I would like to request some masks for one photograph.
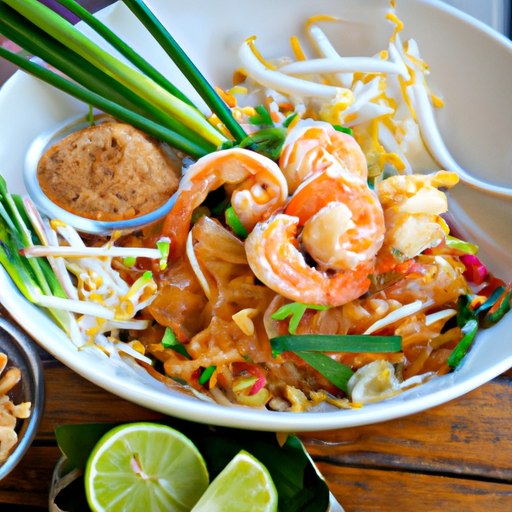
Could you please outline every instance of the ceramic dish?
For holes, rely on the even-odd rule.
[[[176,200],[175,194],[163,205],[147,214],[121,221],[99,221],[76,215],[60,207],[48,198],[42,190],[37,177],[37,170],[39,161],[48,148],[73,132],[89,127],[90,123],[86,116],[80,114],[75,118],[66,120],[60,124],[41,133],[34,139],[27,152],[23,168],[23,179],[26,190],[38,209],[50,218],[57,218],[81,232],[96,235],[110,234],[115,231],[132,231],[157,221],[164,217],[172,208]],[[98,119],[97,123],[102,121]]]
[[[29,418],[19,421],[16,429],[18,436],[18,443],[14,450],[4,462],[0,462],[0,480],[10,473],[22,458],[30,446],[39,428],[44,408],[44,376],[42,366],[34,343],[17,328],[0,316],[0,351],[8,355],[8,367],[15,366],[21,371],[21,381],[13,388],[12,393],[15,405],[22,402],[31,402],[31,414]]]
[[[403,39],[414,37],[431,70],[430,83],[434,93],[442,93],[446,106],[438,112],[438,121],[447,146],[460,165],[479,178],[508,187],[512,186],[510,134],[512,130],[512,43],[493,30],[441,2],[422,0],[398,0],[398,14],[405,24]],[[492,328],[481,332],[460,370],[402,394],[393,399],[366,406],[358,410],[296,414],[223,407],[179,395],[136,381],[112,366],[76,349],[63,333],[44,315],[22,298],[4,272],[0,272],[1,299],[11,313],[39,343],[60,360],[78,373],[106,389],[136,403],[162,412],[196,421],[242,428],[296,432],[349,427],[388,420],[423,410],[462,395],[498,375],[512,365],[512,314]],[[318,0],[314,2],[291,0],[261,0],[249,9],[247,2],[190,0],[184,4],[175,0],[150,0],[149,5],[212,83],[226,88],[230,87],[232,74],[239,66],[236,56],[237,44],[253,34],[258,35],[258,48],[267,59],[289,54],[289,36],[298,35],[305,41],[304,22],[315,14],[335,15],[355,23],[325,24],[328,37],[347,55],[372,55],[388,45],[389,28],[383,20],[382,9],[388,6],[388,0]],[[24,192],[21,171],[26,152],[34,137],[72,117],[85,114],[88,108],[24,74],[17,74],[0,92],[0,160],[11,191]],[[459,184],[451,196],[450,210],[464,236],[481,247],[479,256],[491,270],[505,280],[512,280],[512,206],[510,202],[477,192]],[[191,88],[175,74],[175,68],[123,5],[116,4],[100,12],[102,18],[188,94]]]

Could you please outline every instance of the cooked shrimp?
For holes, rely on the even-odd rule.
[[[367,275],[373,271],[374,258],[382,243],[384,232],[384,221],[381,207],[373,193],[361,179],[345,171],[329,168],[326,172],[304,184],[293,197],[284,214],[276,215],[267,221],[257,225],[246,241],[246,251],[249,263],[255,275],[271,289],[292,300],[303,303],[338,306],[357,298],[367,291],[370,283]],[[310,266],[299,249],[300,242],[317,264],[316,268]],[[304,226],[301,237],[298,236],[299,226]]]
[[[310,176],[316,173],[321,172],[333,165],[340,166],[363,179],[367,179],[367,164],[366,159],[360,147],[352,136],[336,130],[328,123],[310,120],[306,120],[298,123],[288,134],[284,144],[280,160],[280,166],[287,180],[290,193],[294,192],[301,183]]]
[[[288,195],[287,183],[277,164],[265,157],[251,151],[236,148],[214,153],[202,158],[188,169],[181,182],[176,203],[164,222],[162,234],[172,240],[172,251],[171,258],[177,258],[184,252],[193,210],[202,203],[210,192],[224,185],[234,187],[231,197],[231,203],[236,214],[247,231],[251,231],[257,222],[267,219],[271,214],[284,205]]]
[[[297,190],[287,207],[285,213],[299,218],[299,225],[303,225],[302,241],[308,253],[322,266],[330,269],[353,270],[362,262],[370,262],[381,247],[384,235],[384,223],[382,209],[377,198],[364,181],[339,168],[329,167],[327,171],[309,181]]]

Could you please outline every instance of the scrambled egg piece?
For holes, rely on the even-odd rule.
[[[445,238],[444,221],[438,216],[448,210],[448,205],[446,195],[440,188],[450,188],[458,182],[458,177],[454,172],[440,171],[429,175],[405,175],[393,176],[381,182],[377,190],[378,196],[383,208],[386,228],[384,243],[378,254],[376,267],[379,273],[388,272],[401,263],[416,256],[428,248],[437,246]]]

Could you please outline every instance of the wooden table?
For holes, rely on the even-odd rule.
[[[331,490],[347,512],[364,511],[403,511],[408,512],[512,510],[512,437],[509,432],[512,416],[512,371],[452,402],[413,416],[370,426],[304,434],[301,438],[329,484]],[[105,391],[79,376],[40,349],[46,380],[46,401],[44,417],[37,437],[23,460],[0,484],[0,511],[5,512],[5,503],[12,506],[9,510],[36,511],[46,509],[53,468],[61,455],[53,433],[55,426],[72,423],[133,421],[158,419],[161,415],[128,402]]]

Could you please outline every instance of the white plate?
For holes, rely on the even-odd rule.
[[[430,83],[434,92],[442,92],[446,105],[437,115],[447,146],[461,165],[479,177],[512,187],[512,87],[512,45],[507,39],[471,18],[437,1],[415,0],[398,0],[398,15],[405,22],[404,39],[414,37],[431,69]],[[512,318],[510,314],[493,328],[481,332],[460,370],[384,402],[363,407],[359,410],[296,414],[221,407],[143,385],[91,356],[77,351],[64,334],[45,315],[22,298],[4,272],[0,270],[0,299],[19,323],[48,351],[79,374],[119,396],[161,412],[201,422],[235,427],[279,431],[308,431],[357,426],[391,419],[421,411],[462,395],[498,375],[512,365]],[[382,9],[388,7],[388,0],[278,0],[241,1],[203,0],[152,0],[148,3],[212,83],[224,87],[230,87],[233,70],[239,67],[235,52],[237,44],[255,33],[260,51],[269,58],[290,54],[289,37],[297,33],[304,41],[304,22],[308,17],[319,14],[333,15],[359,22],[350,24],[325,24],[329,35],[343,54],[371,55],[386,47],[392,29],[382,21]],[[86,113],[86,106],[19,72],[0,92],[0,154],[1,170],[12,192],[24,193],[21,172],[25,152],[36,135],[80,113]],[[512,203],[485,196],[458,184],[453,194],[450,209],[471,241],[481,245],[479,255],[494,273],[506,280],[512,280]],[[102,18],[185,91],[189,90],[185,81],[174,78],[174,67],[123,5],[115,5],[100,12]]]

